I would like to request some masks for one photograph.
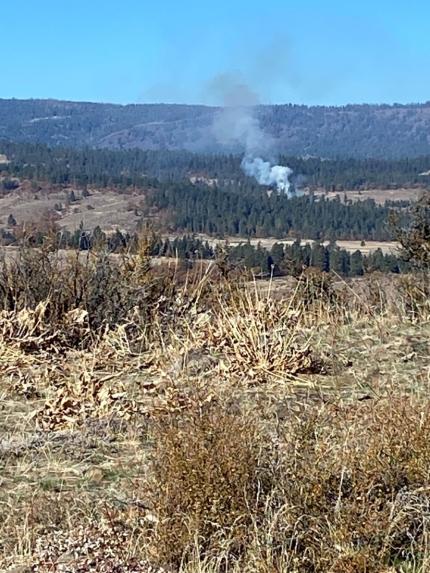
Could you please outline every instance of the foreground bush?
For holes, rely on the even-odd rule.
[[[203,406],[197,402],[186,411],[165,417],[156,424],[151,498],[157,522],[153,532],[153,550],[159,562],[179,569],[181,564],[196,572],[205,563],[209,570],[226,571],[236,568],[247,571],[350,572],[376,573],[390,570],[424,572],[429,565],[430,487],[430,405],[406,397],[347,406],[326,405],[303,410],[299,418],[292,415],[282,423],[266,422],[265,431],[255,417],[214,401]]]
[[[12,313],[34,311],[43,305],[43,322],[53,330],[63,327],[67,315],[78,310],[84,311],[87,324],[91,332],[97,332],[104,328],[111,328],[129,321],[132,313],[135,325],[148,326],[155,312],[161,313],[173,304],[175,286],[167,275],[155,275],[151,273],[148,255],[144,252],[132,257],[126,255],[117,257],[104,253],[81,253],[77,251],[67,251],[27,248],[23,247],[0,260],[0,311]]]
[[[274,295],[271,284],[235,282],[212,276],[203,265],[197,275],[185,270],[181,280],[162,269],[151,269],[145,252],[132,257],[64,253],[44,249],[22,252],[0,265],[0,357],[2,408],[0,446],[1,480],[0,563],[15,564],[18,558],[40,573],[163,571],[175,572],[418,573],[429,571],[430,479],[430,403],[427,395],[428,301],[419,283],[407,281],[340,283],[320,274],[308,274]]]
[[[156,450],[153,461],[153,479],[151,493],[157,511],[158,525],[156,532],[156,541],[160,557],[167,562],[179,565],[186,551],[193,551],[195,543],[205,553],[216,553],[225,549],[235,554],[243,553],[248,543],[252,528],[252,516],[262,512],[266,494],[265,474],[268,470],[268,460],[261,449],[263,440],[253,419],[232,414],[224,408],[211,404],[179,414],[173,415],[159,421],[155,427]]]

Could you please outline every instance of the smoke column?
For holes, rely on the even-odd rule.
[[[220,112],[216,115],[213,126],[213,132],[217,141],[231,150],[236,150],[239,146],[244,153],[244,158],[241,164],[242,169],[247,175],[255,178],[260,185],[274,186],[278,192],[292,196],[296,194],[291,185],[290,178],[292,171],[288,166],[276,165],[262,158],[272,156],[273,143],[272,138],[261,129],[258,119],[255,115],[258,100],[257,96],[245,82],[231,74],[221,74],[212,81],[210,87],[211,91],[222,99],[224,105]]]
[[[278,192],[287,194],[290,197],[294,196],[295,192],[291,189],[290,177],[293,172],[288,166],[272,165],[269,161],[265,161],[259,157],[253,157],[249,155],[246,155],[242,161],[241,166],[244,172],[249,176],[254,177],[260,185],[275,186]]]

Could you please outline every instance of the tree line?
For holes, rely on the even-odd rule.
[[[390,210],[389,206],[381,206],[370,200],[347,204],[339,198],[332,200],[306,195],[292,198],[275,193],[269,194],[261,189],[246,193],[226,188],[222,189],[176,184],[168,185],[148,193],[147,200],[148,214],[153,209],[166,214],[169,227],[173,231],[223,236],[258,237],[270,237],[281,238],[289,236],[320,240],[350,239],[355,240],[388,240],[392,237],[387,221]]]
[[[254,245],[248,241],[235,245],[217,243],[213,245],[207,241],[193,235],[185,235],[170,239],[153,233],[145,236],[145,251],[147,256],[175,258],[185,262],[190,266],[201,260],[223,261],[232,268],[248,269],[260,276],[272,276],[299,275],[305,268],[316,268],[323,272],[334,272],[344,277],[353,277],[376,271],[392,273],[408,272],[411,268],[410,264],[394,254],[385,254],[379,249],[365,256],[358,250],[352,253],[338,247],[334,241],[327,246],[317,241],[311,244],[302,242],[298,239],[292,244],[275,243],[269,250],[260,244]],[[25,244],[29,247],[41,247],[48,244],[51,249],[74,249],[82,251],[99,250],[110,253],[127,253],[134,254],[140,251],[142,234],[136,233],[123,233],[118,230],[113,233],[105,233],[99,226],[91,231],[84,230],[83,224],[76,231],[61,230],[51,223],[51,226],[36,226],[10,231],[1,230],[0,235],[0,244],[5,245]]]
[[[0,140],[0,153],[6,155],[11,162],[0,164],[0,172],[14,176],[38,180],[46,180],[56,184],[69,184],[109,186],[148,186],[153,180],[168,181],[189,181],[190,177],[205,178],[215,181],[220,185],[234,184],[245,188],[255,186],[255,182],[245,176],[240,167],[242,156],[237,154],[200,154],[187,151],[130,149],[124,150],[55,147],[34,143],[16,143]],[[372,188],[393,188],[405,186],[430,187],[430,155],[412,158],[392,159],[364,159],[344,158],[327,160],[315,157],[283,156],[279,158],[280,164],[290,166],[294,171],[293,181],[296,185],[329,190],[356,190]]]

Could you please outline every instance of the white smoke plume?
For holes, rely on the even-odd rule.
[[[239,81],[233,74],[221,74],[212,81],[210,87],[211,91],[222,98],[223,107],[220,112],[216,115],[213,126],[213,130],[216,140],[230,150],[240,148],[244,153],[244,158],[241,164],[243,171],[249,176],[254,177],[261,185],[274,186],[279,193],[285,193],[292,197],[295,193],[290,178],[293,172],[288,166],[277,165],[263,158],[272,155],[271,150],[273,143],[272,138],[261,129],[256,113],[258,102],[257,96],[239,76]]]
[[[290,177],[293,173],[292,169],[287,166],[276,165],[272,165],[269,161],[265,161],[259,157],[245,156],[241,164],[242,168],[247,175],[253,177],[262,185],[275,186],[278,192],[287,194],[289,197],[296,195],[291,184]]]

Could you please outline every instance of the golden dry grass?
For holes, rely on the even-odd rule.
[[[333,286],[320,277],[307,276],[286,294],[242,283],[226,284],[214,279],[206,268],[198,275],[160,290],[160,279],[146,266],[144,252],[139,260],[124,265],[120,281],[131,297],[144,294],[145,307],[126,306],[114,322],[90,323],[84,306],[65,305],[63,313],[48,311],[55,298],[3,312],[0,319],[0,570],[85,572],[180,571],[191,573],[229,571],[367,573],[423,573],[429,569],[430,480],[429,309],[416,284]]]

